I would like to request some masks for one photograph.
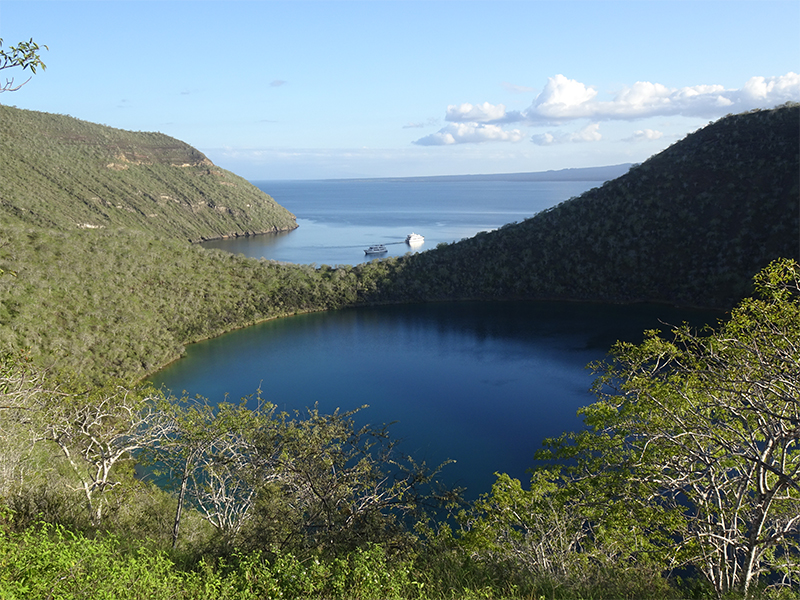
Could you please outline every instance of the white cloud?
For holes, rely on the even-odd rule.
[[[599,121],[620,121],[669,116],[712,118],[758,108],[769,108],[790,101],[800,101],[800,75],[790,72],[783,76],[771,77],[752,77],[739,89],[727,89],[717,84],[704,84],[679,88],[671,88],[659,83],[639,81],[618,91],[610,100],[600,100],[596,88],[560,74],[549,78],[541,93],[537,95],[530,107],[523,112],[507,111],[505,105],[486,102],[479,104],[466,103],[449,105],[446,112],[447,126],[437,132],[414,141],[418,145],[448,145],[494,141],[518,142],[526,136],[519,129],[505,130],[500,125],[519,122],[525,125],[560,124],[571,120],[588,119],[593,123],[574,133],[550,132],[531,136],[531,141],[540,145],[598,141],[602,139],[599,129]],[[624,141],[657,140],[663,136],[662,132],[642,128]]]
[[[413,142],[418,145],[428,146],[437,145],[449,145],[467,143],[480,143],[494,141],[518,142],[524,139],[524,134],[518,129],[507,131],[497,125],[472,122],[470,123],[457,123],[449,124],[437,132],[419,139]]]
[[[575,80],[571,80],[562,75],[557,75],[550,78],[542,92],[536,98],[532,106],[527,112],[529,117],[543,117],[547,119],[556,119],[573,118],[590,116],[591,100],[597,95],[596,91]]]
[[[649,129],[636,130],[629,138],[622,141],[630,141],[634,142],[645,141],[650,141],[657,140],[663,137],[663,132],[657,130]]]
[[[455,122],[484,122],[497,121],[503,119],[506,115],[505,107],[503,104],[493,105],[485,101],[483,104],[475,105],[469,103],[465,103],[458,105],[448,105],[445,120]]]
[[[757,102],[763,100],[779,103],[783,103],[789,101],[797,101],[800,88],[800,74],[790,72],[786,76],[780,77],[753,77],[746,82],[741,92],[742,98],[753,102]]]
[[[595,123],[587,126],[582,129],[571,136],[571,141],[578,142],[587,142],[598,141],[602,139],[602,136],[599,132],[599,123]]]
[[[555,122],[583,118],[607,120],[626,120],[658,116],[716,117],[731,112],[740,112],[756,108],[769,108],[788,101],[800,101],[800,75],[791,72],[783,76],[773,77],[754,77],[747,81],[741,89],[726,89],[720,85],[701,85],[678,88],[669,88],[661,84],[641,81],[622,89],[609,101],[596,100],[597,92],[589,86],[561,75],[549,78],[547,84],[524,114],[529,122]]]
[[[536,134],[531,137],[531,141],[538,145],[551,145],[567,143],[575,143],[601,141],[602,136],[599,132],[599,123],[593,123],[575,132],[570,133],[564,132],[549,132],[542,134]]]

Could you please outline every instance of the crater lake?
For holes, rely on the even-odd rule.
[[[583,426],[575,411],[595,400],[589,389],[594,378],[587,364],[604,358],[615,340],[640,341],[644,330],[687,321],[697,325],[716,322],[721,314],[655,305],[615,306],[588,303],[516,302],[447,303],[355,308],[272,320],[187,347],[186,356],[153,376],[151,381],[178,394],[200,395],[212,401],[239,400],[260,390],[262,398],[289,412],[317,405],[322,413],[361,409],[354,417],[358,424],[389,425],[390,435],[401,440],[399,449],[432,467],[451,459],[440,475],[443,483],[465,487],[470,500],[490,489],[496,471],[524,480],[543,439]],[[375,243],[386,243],[389,256],[427,249],[525,218],[602,183],[582,181],[517,182],[513,181],[338,180],[334,181],[257,182],[258,186],[297,215],[300,227],[292,232],[211,242],[205,245],[255,257],[309,264],[353,264],[367,259],[363,248]],[[412,230],[425,236],[425,244],[412,250],[403,241]]]

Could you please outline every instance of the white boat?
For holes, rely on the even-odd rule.
[[[382,244],[381,244],[371,246],[365,250],[365,254],[368,255],[376,254],[380,254],[388,252],[387,248]]]
[[[412,232],[412,233],[407,236],[405,240],[407,244],[412,245],[416,245],[424,243],[424,238],[422,235],[418,234]]]

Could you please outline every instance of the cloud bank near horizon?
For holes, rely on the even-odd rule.
[[[516,124],[527,126],[561,125],[575,120],[588,119],[594,122],[575,133],[551,132],[533,135],[530,139],[533,143],[542,145],[576,141],[600,141],[599,121],[630,121],[654,117],[668,117],[672,116],[712,118],[758,108],[769,108],[790,101],[800,101],[800,75],[792,71],[782,76],[770,77],[756,76],[751,78],[739,89],[728,89],[716,84],[697,85],[679,88],[669,88],[661,84],[641,81],[621,89],[609,100],[600,100],[595,88],[560,74],[549,78],[541,93],[536,97],[530,107],[523,111],[507,111],[505,105],[486,102],[479,104],[465,103],[447,106],[445,120],[449,123],[437,132],[414,141],[418,145],[446,145],[495,141],[518,142],[527,137],[520,129],[504,130],[503,125]],[[660,136],[658,132],[645,129],[635,132],[629,141],[656,139]]]

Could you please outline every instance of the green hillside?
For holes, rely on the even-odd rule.
[[[750,293],[752,277],[776,257],[800,258],[800,107],[796,104],[775,109],[728,116],[692,134],[621,176],[529,219],[396,262],[394,275],[381,289],[382,298],[402,297],[408,300],[542,298],[623,303],[648,301],[729,309],[739,298]]]
[[[87,375],[97,382],[111,376],[140,378],[179,356],[186,344],[265,319],[302,312],[378,303],[517,298],[621,302],[647,301],[728,309],[749,292],[753,275],[777,257],[799,258],[800,107],[795,105],[727,117],[693,134],[620,177],[520,223],[428,251],[347,267],[284,265],[211,251],[186,241],[293,227],[295,218],[246,181],[215,167],[190,146],[162,135],[124,132],[66,117],[0,107],[3,170],[0,174],[0,269],[17,275],[0,277],[0,347],[27,350],[37,362]]]
[[[197,150],[183,142],[159,133],[129,132],[64,116],[0,106],[0,218],[5,223],[18,222],[37,227],[65,230],[127,227],[146,230],[156,234],[193,241],[235,235],[251,234],[296,228],[294,216],[247,181],[216,166]]]

